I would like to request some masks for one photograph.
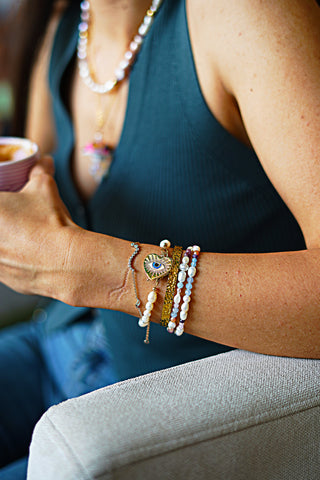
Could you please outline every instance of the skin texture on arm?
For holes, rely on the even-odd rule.
[[[301,357],[320,358],[320,246],[319,242],[320,192],[320,128],[320,93],[319,76],[320,66],[319,9],[313,1],[235,0],[226,4],[221,0],[210,2],[190,0],[188,6],[192,42],[201,86],[209,107],[221,122],[239,138],[253,145],[269,177],[299,222],[309,249],[305,251],[262,254],[219,254],[204,252],[200,254],[198,270],[185,332],[231,346],[268,354]],[[136,315],[133,286],[126,267],[132,252],[130,242],[83,230],[72,222],[61,201],[52,177],[38,167],[27,186],[18,194],[0,194],[1,209],[0,224],[0,279],[16,290],[57,298],[70,304],[113,309]],[[143,245],[135,263],[140,298],[144,301],[152,287],[145,279],[142,269],[142,260],[148,253],[161,251],[158,246]],[[161,282],[160,295],[152,315],[154,322],[160,318],[165,282]],[[33,215],[25,222],[26,214],[32,211]],[[15,213],[15,223],[10,219]]]

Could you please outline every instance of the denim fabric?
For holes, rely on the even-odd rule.
[[[27,456],[33,429],[36,423],[47,408],[66,399],[86,393],[116,381],[111,366],[111,361],[108,351],[108,345],[100,319],[90,316],[50,335],[46,335],[43,322],[27,322],[0,331],[0,480],[15,478],[16,480],[25,479],[25,463],[22,459]]]
[[[32,323],[11,327],[0,331],[0,468],[5,465],[27,454],[34,425],[45,410],[42,391],[45,386],[45,368],[39,346],[37,327]]]
[[[0,470],[0,480],[25,480],[27,476],[28,457],[24,457],[24,458],[18,460],[12,463]]]

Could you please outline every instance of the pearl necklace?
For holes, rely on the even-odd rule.
[[[131,41],[128,49],[125,53],[123,58],[114,72],[114,77],[102,84],[97,83],[94,78],[89,65],[87,48],[89,40],[90,6],[90,1],[84,0],[81,4],[81,21],[78,28],[79,32],[77,50],[79,73],[85,84],[94,92],[100,94],[110,93],[117,85],[127,77],[140,49],[143,42],[153,22],[155,16],[163,0],[153,0],[151,5],[147,11],[141,24],[138,29],[138,32]]]
[[[90,68],[87,49],[90,38],[89,34],[90,16],[90,5],[89,1],[85,0],[81,2],[81,21],[78,28],[78,38],[77,51],[79,74],[85,84],[93,92],[99,95],[110,93],[127,77],[140,49],[145,37],[150,29],[156,14],[163,0],[153,0],[151,5],[147,11],[138,29],[138,33],[133,38],[123,58],[114,72],[114,77],[102,84],[97,83]],[[97,114],[97,120],[96,131],[93,142],[89,143],[81,149],[84,156],[88,158],[89,162],[89,173],[97,183],[107,176],[113,156],[114,150],[103,139],[103,135],[102,131],[105,124],[102,109]]]

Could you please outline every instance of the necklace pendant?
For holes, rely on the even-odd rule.
[[[89,166],[89,171],[90,175],[94,178],[97,183],[100,183],[103,179],[107,177],[109,170],[110,165],[113,157],[113,149],[106,144],[102,141],[95,141],[88,144],[82,149],[84,156],[88,157],[90,163]]]

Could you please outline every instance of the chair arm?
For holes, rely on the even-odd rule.
[[[318,480],[320,469],[320,362],[316,360],[292,359],[268,356],[237,350],[134,378],[102,389],[50,408],[36,425],[30,449],[28,480],[88,480],[131,479],[244,480],[252,479],[265,480]]]

